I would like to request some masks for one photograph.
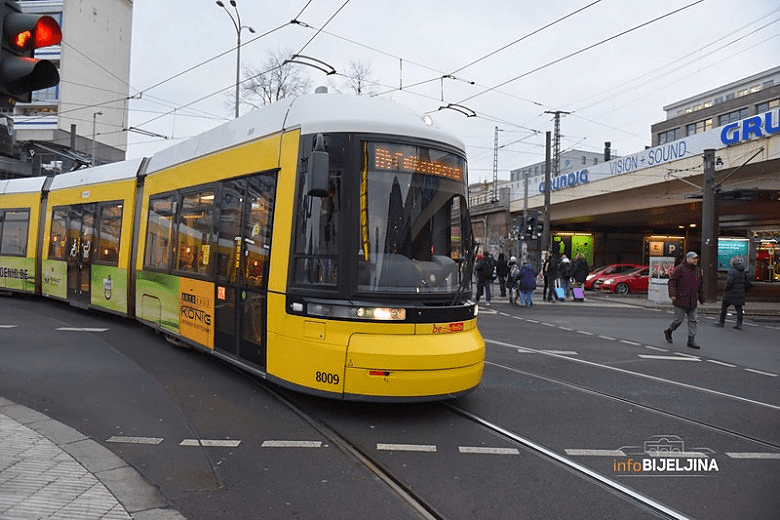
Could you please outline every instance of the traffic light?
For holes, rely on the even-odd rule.
[[[2,20],[0,27],[0,36],[2,40],[2,48],[0,52],[0,105],[13,105],[16,101],[31,102],[31,91],[52,87],[59,83],[59,76],[56,65],[47,60],[40,60],[33,58],[35,49],[59,44],[63,38],[60,27],[55,19],[47,15],[22,13],[17,3],[9,0],[0,0],[0,16]]]
[[[525,225],[525,229],[524,234],[526,239],[536,239],[536,215],[534,214],[532,215],[528,215],[526,219]]]

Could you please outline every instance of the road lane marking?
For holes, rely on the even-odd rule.
[[[215,447],[237,447],[241,444],[241,440],[222,440],[200,439],[185,439],[178,445],[183,446],[192,446]]]
[[[729,457],[735,459],[780,459],[780,453],[740,453],[726,452],[725,454]]]
[[[776,374],[762,371],[748,368],[746,368],[743,370],[761,375],[763,375],[773,377],[778,377],[778,375]]]
[[[6,329],[15,328],[18,326],[16,325],[0,325],[0,328]]]
[[[621,450],[610,450],[588,449],[564,449],[565,453],[570,456],[607,456],[611,457],[626,456],[626,453]]]
[[[622,343],[634,346],[641,346],[641,343],[636,342],[628,340],[622,339],[620,340],[618,340]]]
[[[592,336],[596,334],[593,333],[588,331],[580,330],[575,331],[580,334]]]
[[[732,364],[719,361],[715,360],[707,359],[708,362],[724,366],[731,368],[736,368],[737,366]]]
[[[524,347],[511,343],[485,338],[485,342],[498,346],[516,349],[521,348],[527,348],[530,350],[535,350],[541,354],[546,355],[570,362],[577,363],[600,368],[606,370],[634,376],[653,381],[663,382],[683,388],[691,389],[722,397],[771,409],[780,411],[780,406],[751,399],[703,387],[693,385],[660,377],[633,371],[613,366],[598,363],[574,357],[568,357],[545,353],[528,347]],[[484,363],[501,367],[508,370],[515,370],[511,368],[487,361]]]
[[[645,349],[646,348],[662,352],[669,352],[669,350],[664,348],[657,347],[648,345],[645,345]]]
[[[611,341],[615,341],[617,339],[609,336],[598,335],[598,338]]]
[[[399,451],[422,452],[436,452],[437,450],[436,445],[427,445],[405,444],[389,444],[377,443],[376,448],[377,450],[388,451]]]
[[[125,436],[113,436],[106,440],[106,442],[113,443],[141,444],[154,445],[160,444],[164,440],[163,438],[151,437]]]
[[[104,332],[110,330],[107,328],[89,328],[69,327],[61,327],[54,330],[59,331],[66,331],[87,332]]]
[[[670,356],[643,354],[639,354],[638,357],[645,359],[665,360],[674,361],[701,361],[701,359],[693,357],[683,356]]]
[[[561,355],[566,356],[578,355],[578,352],[574,351],[556,350],[542,350],[542,352]]]
[[[266,448],[319,448],[323,445],[321,441],[296,441],[274,440],[264,441],[261,445],[261,447]]]
[[[567,331],[573,331],[573,329],[567,327],[561,326],[559,326],[559,329]]]
[[[461,446],[459,448],[459,452],[465,454],[487,454],[510,455],[519,455],[519,450],[516,448],[502,448],[480,447],[467,447]]]

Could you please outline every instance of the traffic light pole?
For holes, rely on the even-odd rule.
[[[703,272],[703,280],[705,297],[706,301],[713,302],[717,300],[717,275],[718,223],[717,192],[715,181],[715,149],[704,149],[704,168],[702,214],[702,232],[700,260],[700,266]]]

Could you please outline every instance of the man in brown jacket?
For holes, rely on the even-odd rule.
[[[698,265],[698,254],[692,251],[686,254],[683,263],[673,270],[668,283],[668,291],[674,307],[674,317],[669,327],[664,331],[666,342],[673,343],[672,332],[678,328],[687,316],[688,326],[688,339],[687,346],[694,349],[701,348],[694,341],[697,328],[697,303],[704,303],[704,296],[702,272]]]

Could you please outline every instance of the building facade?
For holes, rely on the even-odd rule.
[[[23,12],[49,15],[59,22],[63,35],[61,45],[36,50],[36,57],[54,62],[60,72],[60,83],[54,87],[33,92],[32,103],[18,103],[9,115],[13,118],[17,144],[21,144],[22,158],[29,161],[33,159],[40,171],[31,170],[33,175],[68,171],[79,159],[90,162],[93,155],[97,164],[124,160],[127,148],[127,133],[133,0],[29,0],[18,2]]]

